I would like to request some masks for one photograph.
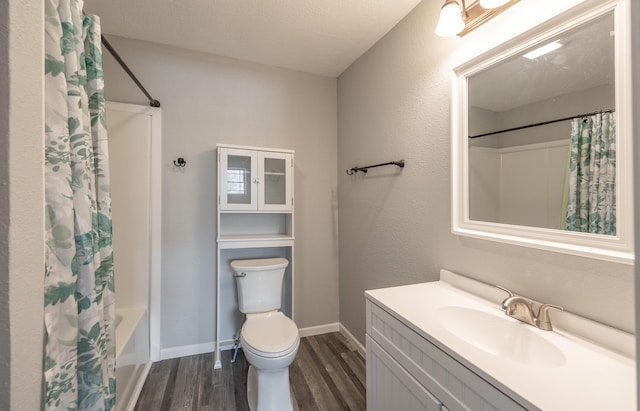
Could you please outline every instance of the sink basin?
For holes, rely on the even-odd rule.
[[[566,358],[562,351],[551,342],[537,334],[531,326],[502,314],[498,315],[470,308],[454,306],[447,306],[436,309],[436,314],[443,327],[449,332],[465,342],[490,354],[528,365],[548,368],[559,367],[566,363]]]

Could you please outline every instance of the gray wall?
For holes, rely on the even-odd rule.
[[[0,410],[40,410],[42,371],[43,327],[43,274],[44,270],[43,213],[43,101],[43,3],[12,0],[0,3],[0,239]]]
[[[162,265],[161,348],[207,343],[213,341],[215,328],[216,212],[216,143],[222,143],[292,149],[296,150],[295,159],[295,319],[300,328],[338,322],[337,204],[337,157],[336,80],[143,42],[108,36],[109,40],[151,94],[162,103],[163,167]],[[147,105],[146,99],[105,51],[105,90],[107,100]],[[172,160],[184,156],[188,165],[182,170],[172,170]]]
[[[9,93],[0,93],[0,100],[0,377],[0,408],[9,409],[11,391],[9,375],[11,370],[10,356],[11,342],[10,337],[9,272],[9,223],[10,219],[9,182]],[[8,3],[3,1],[0,5],[0,89],[9,90],[9,26]]]
[[[358,165],[405,159],[406,167],[397,175],[393,169],[370,171],[366,177],[339,173],[340,322],[362,342],[365,334],[364,291],[381,287],[437,280],[439,268],[444,268],[470,276],[491,284],[498,284],[538,300],[562,305],[569,311],[630,331],[634,330],[633,266],[618,264],[451,235],[450,109],[452,68],[507,38],[520,29],[517,25],[532,25],[545,9],[536,2],[521,2],[511,10],[464,38],[439,38],[433,33],[441,2],[424,1],[399,24],[338,78],[338,166],[340,171]]]

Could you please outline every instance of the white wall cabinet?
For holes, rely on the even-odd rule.
[[[294,226],[293,189],[294,151],[275,149],[226,145],[219,144],[217,148],[218,154],[218,187],[217,240],[215,368],[221,368],[220,351],[233,347],[245,317],[238,309],[236,285],[230,265],[232,260],[279,257],[285,258],[290,262],[285,274],[281,312],[293,319]]]
[[[524,407],[451,357],[435,345],[408,327],[403,322],[368,298],[366,302],[367,326],[366,344],[367,384],[367,410],[372,411],[385,411],[390,409],[405,410],[446,410],[455,411],[472,410],[495,411],[525,411]]]
[[[219,202],[220,210],[227,211],[291,211],[293,206],[292,183],[293,153],[289,152],[249,149],[243,149],[227,147],[219,147],[220,180],[219,191]]]

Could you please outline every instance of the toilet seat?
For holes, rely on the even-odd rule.
[[[267,313],[247,314],[247,318],[242,327],[241,334],[241,338],[243,349],[248,350],[259,356],[269,358],[282,357],[298,349],[299,341],[299,333],[296,324],[282,313],[278,311],[272,311]]]

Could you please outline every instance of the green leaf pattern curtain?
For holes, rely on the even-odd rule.
[[[45,274],[45,347],[44,352],[45,410],[111,410],[115,404],[115,369],[114,294],[108,156],[99,18],[83,14],[83,0],[45,0],[45,218],[46,226],[45,245],[46,251]]]
[[[616,130],[614,117],[613,113],[600,113],[588,117],[572,119],[572,124],[569,169],[568,197],[565,222],[566,230],[611,235],[616,235],[616,191],[615,186],[616,164]]]

